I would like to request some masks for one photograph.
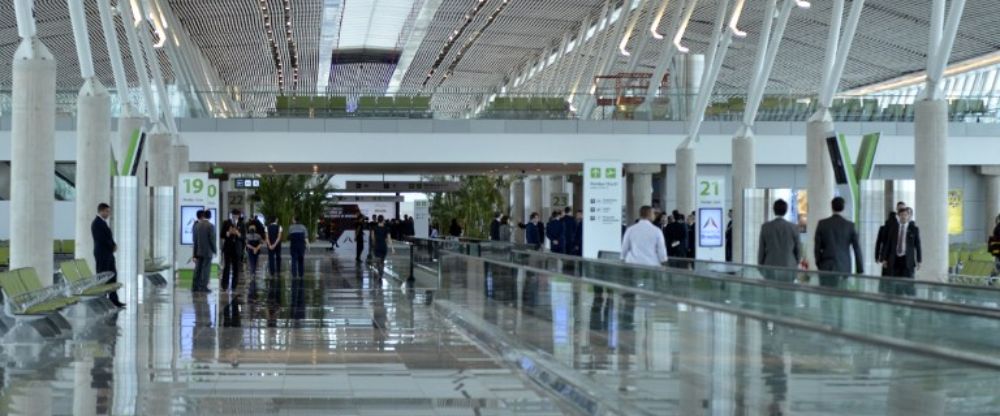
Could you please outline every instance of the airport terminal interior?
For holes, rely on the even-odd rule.
[[[995,0],[1,0],[0,19],[0,415],[697,415],[730,416],[843,415],[1000,415],[1000,8]]]

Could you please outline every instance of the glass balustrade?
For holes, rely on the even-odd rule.
[[[333,91],[321,94],[228,88],[208,91],[167,91],[172,112],[178,118],[358,118],[413,119],[604,120],[688,121],[695,95],[668,91],[655,96],[647,103],[644,97],[597,97],[576,93],[496,94],[490,91],[457,88],[430,92],[413,92],[386,94],[381,91]],[[884,93],[867,96],[837,96],[829,110],[835,121],[876,122],[912,122],[918,96],[909,91],[894,94]],[[758,110],[756,121],[805,121],[816,111],[818,99],[810,92],[776,91],[764,96]],[[1000,123],[1000,93],[974,95],[948,95],[949,119],[953,122],[984,123]],[[704,117],[711,121],[741,121],[746,107],[745,91],[717,91],[709,101]],[[78,91],[57,91],[56,113],[69,117],[75,114]],[[10,90],[0,90],[0,114],[9,114],[11,103]],[[588,118],[577,110],[588,100],[596,100],[595,110]],[[117,94],[112,92],[112,112],[116,117],[122,109]]]

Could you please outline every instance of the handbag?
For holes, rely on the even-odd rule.
[[[993,256],[1000,257],[1000,240],[995,237],[991,236],[988,241],[988,250]]]

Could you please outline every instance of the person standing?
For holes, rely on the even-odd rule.
[[[277,216],[272,216],[270,224],[266,227],[266,235],[268,251],[268,270],[270,275],[275,278],[279,277],[281,269],[281,246],[283,234],[283,230],[278,222],[279,220]]]
[[[543,241],[540,226],[540,215],[536,212],[532,212],[529,218],[529,222],[525,227],[525,243],[531,246],[536,250],[542,247]]]
[[[831,217],[819,221],[815,230],[814,245],[814,256],[817,268],[822,271],[829,271],[847,274],[851,273],[851,249],[853,249],[857,274],[863,274],[863,259],[858,239],[858,235],[853,222],[843,218],[842,213],[845,207],[845,200],[841,197],[835,197],[830,204],[834,213]],[[837,287],[841,279],[837,276],[820,276],[820,284],[824,286]]]
[[[891,224],[886,231],[886,242],[882,248],[882,256],[883,266],[891,270],[890,276],[905,278],[914,278],[915,270],[918,270],[922,261],[922,252],[919,228],[910,220],[912,216],[912,208],[904,207],[897,210],[897,221]]]
[[[733,228],[732,213],[733,215],[732,209],[728,209],[728,220],[725,231],[725,262],[733,262],[732,226]]]
[[[509,219],[506,215],[502,215],[500,219],[500,224],[498,228],[498,241],[505,242],[511,242],[511,238],[512,232]]]
[[[494,216],[490,223],[489,237],[491,241],[500,241],[500,228],[502,217],[501,212],[494,212]]]
[[[308,231],[306,227],[300,223],[297,216],[292,216],[292,223],[289,228],[288,237],[290,244],[291,266],[291,273],[293,278],[304,278],[304,256],[307,248],[308,238]]]
[[[211,211],[204,210],[200,219],[194,228],[194,242],[193,259],[195,262],[195,270],[192,288],[192,292],[197,293],[210,293],[208,286],[209,284],[212,260],[217,253],[216,238],[216,231],[214,225],[210,223],[211,215]]]
[[[687,257],[692,259],[696,259],[696,214],[693,210],[687,218],[687,230],[686,228],[687,234],[686,238],[687,244]]]
[[[687,263],[682,259],[687,257],[688,239],[688,228],[684,221],[685,221],[684,215],[676,210],[674,210],[670,219],[668,219],[668,223],[663,232],[668,252],[668,256],[670,257],[669,266],[677,268],[687,268]]]
[[[459,223],[457,218],[452,218],[449,228],[449,234],[451,237],[458,238],[462,236],[463,230]]]
[[[1000,272],[1000,215],[997,215],[994,228],[990,239],[988,239],[988,249],[993,255],[995,259],[995,266],[994,275]]]
[[[583,215],[582,210],[577,210],[575,213],[575,226],[574,241],[572,250],[572,254],[578,256],[582,256],[583,236]]]
[[[243,243],[243,237],[238,228],[240,223],[238,209],[233,209],[229,218],[222,224],[222,235],[220,236],[223,241],[223,245],[222,249],[224,266],[220,280],[220,290],[229,292],[236,289],[239,284],[239,275],[241,267],[241,257],[240,253],[245,243]]]
[[[365,226],[366,221],[364,215],[359,212],[356,217],[356,221],[354,229],[355,234],[356,256],[355,260],[358,264],[362,261],[361,257],[364,251],[364,235],[366,227]]]
[[[626,263],[651,266],[658,266],[669,260],[662,231],[652,223],[653,209],[649,206],[641,206],[639,221],[627,228],[622,244],[621,257]]]
[[[561,253],[571,255],[575,254],[574,248],[576,243],[576,229],[577,227],[575,218],[572,209],[569,207],[565,207],[563,211],[563,215],[560,220],[563,231],[563,252]]]
[[[248,229],[245,247],[246,247],[248,262],[248,270],[251,279],[255,279],[258,268],[259,252],[263,244],[263,240],[257,229],[256,225],[251,224]]]
[[[376,224],[371,231],[371,240],[379,278],[383,276],[385,260],[388,254],[392,240],[389,230],[385,223],[384,216],[378,215]]]
[[[781,198],[773,203],[773,212],[776,218],[762,225],[760,235],[757,260],[759,265],[787,268],[798,268],[800,257],[799,233],[797,227],[784,218],[789,208],[788,203]]]
[[[111,207],[105,203],[100,203],[97,208],[98,213],[91,225],[91,232],[94,245],[93,253],[95,260],[96,271],[98,274],[106,272],[112,273],[112,277],[108,281],[108,283],[117,283],[117,277],[116,260],[114,254],[117,248],[108,220],[111,214]],[[118,296],[117,291],[111,291],[108,295],[109,301],[115,306],[123,309],[126,305],[120,301]]]
[[[553,253],[564,253],[564,233],[563,224],[561,220],[561,212],[557,210],[553,213],[545,227],[546,231],[546,236],[548,237],[550,244],[550,251]]]

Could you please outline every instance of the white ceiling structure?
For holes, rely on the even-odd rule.
[[[468,110],[518,77],[529,65],[543,60],[546,64],[516,87],[508,84],[508,92],[568,92],[578,75],[589,85],[598,57],[616,56],[611,74],[627,69],[627,58],[616,53],[615,28],[638,14],[627,48],[641,55],[636,72],[650,72],[658,61],[663,40],[650,40],[643,51],[634,51],[640,36],[649,36],[650,15],[663,0],[643,0],[632,11],[582,44],[574,40],[584,20],[595,19],[606,4],[619,8],[621,0],[140,0],[168,6],[225,85],[240,92],[239,100],[247,110],[265,111],[278,93],[314,93],[325,84],[327,91],[387,91],[392,78],[392,91],[434,94],[434,107],[446,111]],[[847,90],[920,71],[925,68],[931,0],[867,0],[839,90]],[[830,14],[830,0],[814,0],[811,9],[793,11],[768,87],[776,91],[815,92],[819,83]],[[59,60],[59,88],[73,91],[80,83],[65,0],[35,0],[39,36]],[[968,0],[950,61],[964,61],[1000,50],[1000,19],[996,0]],[[749,81],[765,1],[748,0],[740,24],[749,36],[734,41],[718,79],[717,91],[744,92]],[[10,89],[10,61],[18,40],[11,1],[0,3],[0,90]],[[718,0],[700,0],[684,40],[693,53],[703,53],[708,47]],[[113,85],[94,0],[86,0],[97,73],[107,86]],[[159,58],[167,83],[175,82],[171,64],[161,49]],[[683,0],[672,0],[659,27],[663,31]],[[565,56],[550,57],[566,38],[578,46]],[[131,85],[135,84],[132,67],[127,65]],[[121,45],[128,45],[120,32]]]

